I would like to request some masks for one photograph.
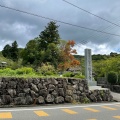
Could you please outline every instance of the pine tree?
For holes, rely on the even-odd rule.
[[[46,29],[40,33],[39,38],[40,38],[39,41],[39,49],[44,49],[45,51],[50,43],[59,44],[59,41],[60,37],[58,31],[58,27],[60,26],[57,26],[55,22],[51,21],[52,22],[48,23],[48,26],[44,28]]]
[[[7,58],[10,59],[11,59],[11,47],[8,43],[7,46],[6,44],[2,51],[2,55]]]
[[[11,49],[11,58],[13,61],[17,61],[18,59],[19,53],[18,49],[18,45],[16,41],[15,40],[12,44]]]

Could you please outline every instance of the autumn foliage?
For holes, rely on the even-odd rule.
[[[60,57],[62,62],[58,65],[59,70],[65,70],[71,67],[76,67],[80,65],[80,62],[74,58],[76,57],[73,56],[73,54],[77,54],[76,50],[74,49],[73,48],[75,44],[75,41],[74,40],[70,40],[64,44],[60,47],[61,53]]]

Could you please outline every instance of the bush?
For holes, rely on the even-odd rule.
[[[10,68],[14,70],[15,70],[22,67],[21,63],[22,65],[22,60],[20,58],[17,62],[13,62],[15,63],[11,65]]]
[[[120,72],[118,75],[118,84],[120,84]]]
[[[48,75],[54,75],[55,73],[51,71],[49,71],[44,74],[45,76]]]
[[[23,74],[34,74],[34,70],[32,68],[28,67],[24,67],[16,69],[16,74],[20,75]]]
[[[77,74],[73,77],[78,78],[85,79],[85,76],[80,74]]]
[[[63,74],[63,77],[74,77],[74,73],[72,72],[67,72]]]
[[[7,76],[5,75],[10,76],[17,74],[16,73],[16,72],[10,68],[3,68],[5,69],[0,69],[0,75],[3,76]]]
[[[112,71],[110,72],[109,72],[107,77],[109,78],[107,78],[109,83],[113,84],[117,83],[117,73]]]
[[[85,75],[84,77],[81,73],[68,72],[67,72],[62,75],[65,77],[71,77],[78,78],[85,79]]]
[[[55,70],[54,66],[53,66],[49,64],[45,65],[47,64],[42,65],[41,67],[39,67],[37,71],[38,71],[38,73],[46,76],[47,75],[55,75],[56,74],[56,70]]]

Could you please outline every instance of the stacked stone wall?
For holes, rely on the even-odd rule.
[[[0,78],[0,106],[9,105],[25,105],[44,104],[51,104],[70,103],[86,103],[91,102],[108,101],[112,101],[112,97],[109,90],[98,90],[90,91],[88,87],[87,81],[82,79],[66,78],[31,78],[27,79],[21,78]]]

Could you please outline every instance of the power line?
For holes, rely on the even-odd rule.
[[[87,44],[90,40],[87,40],[85,39],[83,40],[78,43],[76,43],[76,46],[80,44],[83,45]],[[110,26],[108,26],[105,28],[104,28],[100,30],[104,32],[104,30],[111,30],[116,27],[114,26],[108,25]],[[97,35],[93,34],[95,35],[90,35],[90,38],[94,39],[94,37],[100,37],[101,38],[105,36],[101,35],[103,36],[99,35]],[[115,22],[120,23],[120,20],[116,20]],[[110,38],[108,37],[107,38],[103,38],[107,40]]]
[[[114,25],[118,27],[120,27],[120,25],[119,25],[108,20],[99,16],[88,11],[72,3],[65,0],[61,0],[79,9],[83,11],[96,17],[105,21]]]
[[[90,40],[85,40],[87,39],[83,40],[78,43],[77,42],[75,46],[83,45],[87,44]],[[104,32],[104,30],[108,30],[106,29],[111,30],[110,28],[113,28],[117,26],[107,26],[107,27],[102,30],[100,30]],[[97,35],[96,37],[95,33],[94,35],[90,35],[90,38],[97,37],[100,37],[98,36],[103,37],[101,35]],[[79,6],[73,5],[71,2],[70,5],[71,3],[74,7],[78,7]],[[117,21],[116,25],[119,23]],[[62,0],[65,1],[66,3],[66,0]],[[68,0],[67,3],[69,3]],[[108,36],[107,39],[109,38]],[[88,10],[87,12],[89,12]],[[81,7],[81,9],[82,9],[82,8]],[[85,12],[86,12],[86,11],[85,10]]]
[[[94,39],[96,37],[98,37],[103,38],[103,36],[105,40],[108,40],[109,38],[109,36],[105,38],[102,34],[102,37],[101,34],[97,35],[96,34],[92,35],[92,34],[88,37]],[[104,32],[104,30],[108,30],[106,31],[110,30],[109,31],[115,28],[117,26],[114,26],[110,25],[106,27],[101,29],[100,30]],[[87,43],[91,41],[89,40],[84,39],[78,43],[76,43],[76,46],[80,44],[83,45],[87,44]],[[115,20],[116,23],[120,23],[120,21],[117,17],[117,20]]]
[[[19,12],[30,15],[34,16],[45,19],[50,20],[64,24],[72,26],[79,28],[80,28],[92,31],[100,33],[107,34],[120,37],[120,35],[112,33],[106,32],[105,32],[98,30],[90,28],[89,28],[82,26],[77,25],[70,23],[58,20],[57,20],[43,16],[36,14],[25,11],[13,8],[6,6],[0,4],[0,7],[8,9]]]
[[[88,44],[87,43],[91,40],[87,40],[85,39],[76,44],[77,45],[81,44],[82,45]],[[112,29],[116,26],[110,26],[112,25],[108,26],[105,28],[100,30],[104,32],[104,30],[111,30],[112,27]],[[101,38],[105,36],[97,35],[93,34],[95,35],[90,35],[90,37],[88,37],[94,39],[94,37],[100,37]],[[110,38],[108,37],[104,39],[108,40]],[[119,20],[118,19],[118,21],[119,21]],[[117,21],[116,20],[116,22],[117,22]]]

